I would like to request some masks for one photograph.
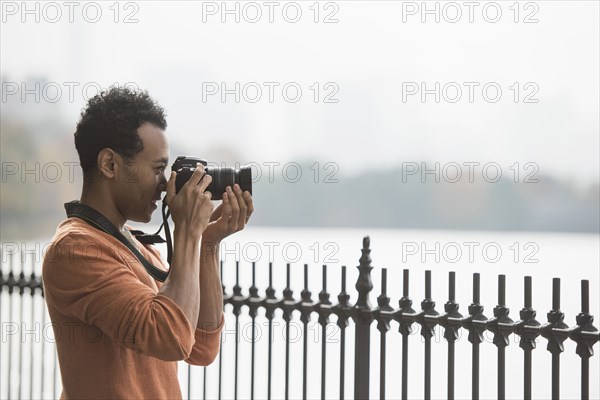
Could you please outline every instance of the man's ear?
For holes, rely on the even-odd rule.
[[[118,174],[117,156],[113,149],[108,148],[104,148],[98,153],[97,162],[99,173],[105,177],[109,179],[114,179]]]

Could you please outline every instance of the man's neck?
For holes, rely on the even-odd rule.
[[[111,197],[106,195],[107,192],[98,190],[90,185],[84,184],[82,191],[80,202],[96,210],[106,217],[119,231],[123,231],[126,220],[118,210]]]

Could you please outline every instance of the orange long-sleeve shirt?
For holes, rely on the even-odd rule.
[[[61,223],[45,255],[42,272],[45,298],[54,330],[63,387],[62,399],[92,398],[111,399],[171,399],[182,398],[177,375],[177,361],[182,360],[195,365],[208,365],[213,361],[219,350],[223,316],[219,326],[211,330],[193,328],[181,308],[169,298],[157,292],[162,284],[151,277],[129,249],[112,236],[77,218],[69,218]],[[166,269],[157,251],[136,241],[141,252],[153,265]]]

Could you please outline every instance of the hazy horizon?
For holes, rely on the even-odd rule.
[[[1,77],[18,86],[30,78],[46,79],[63,92],[58,104],[67,122],[73,127],[85,102],[84,85],[92,95],[97,87],[130,83],[148,90],[166,110],[172,142],[198,157],[222,148],[242,160],[309,160],[335,162],[346,175],[355,175],[367,166],[383,170],[407,161],[457,162],[538,163],[541,172],[588,183],[599,181],[599,64],[598,3],[585,1],[520,2],[518,10],[500,2],[501,19],[492,24],[494,7],[483,8],[493,2],[481,2],[469,21],[469,8],[462,6],[460,21],[450,22],[457,10],[437,1],[439,23],[435,22],[436,15],[413,10],[420,2],[350,1],[319,3],[319,13],[307,3],[298,3],[303,17],[296,23],[286,22],[282,9],[294,2],[282,2],[273,13],[273,23],[268,22],[268,9],[258,2],[263,18],[252,24],[253,9],[244,2],[229,3],[232,10],[237,3],[239,24],[233,14],[223,14],[218,2],[141,2],[118,13],[107,4],[101,4],[102,18],[96,23],[86,22],[80,9],[75,9],[70,24],[66,8],[56,23],[48,21],[54,14],[40,6],[40,23],[18,10],[3,14]],[[281,89],[290,83],[288,97],[299,87],[303,92],[298,102],[287,101]],[[239,104],[232,93],[220,98],[221,83],[229,91],[238,83]],[[13,85],[2,88],[9,102],[19,98],[21,93],[12,94]],[[440,103],[431,92],[420,98],[421,83],[426,91],[439,86]],[[498,87],[502,92],[498,102],[490,101]],[[290,21],[294,7],[288,7],[286,17]],[[269,81],[273,89],[273,103],[269,99]],[[73,85],[73,98],[68,100],[69,85]],[[124,24],[127,15],[138,22]],[[263,96],[253,103],[258,89]],[[459,89],[463,95],[453,103]],[[31,107],[32,94],[25,98]],[[51,86],[46,97],[53,96]]]

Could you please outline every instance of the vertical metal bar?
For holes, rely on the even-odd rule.
[[[372,321],[372,312],[369,300],[369,293],[373,287],[370,274],[372,268],[370,255],[370,240],[367,235],[363,239],[362,255],[358,267],[359,275],[355,286],[358,292],[358,298],[356,303],[353,308],[355,315],[355,355],[354,386],[354,398],[369,398],[370,361],[370,325]]]
[[[498,304],[501,305],[505,305],[505,300],[506,280],[506,276],[504,275],[499,275],[499,279],[498,283],[499,287],[498,294]]]
[[[581,303],[582,313],[589,313],[589,281],[587,280],[582,280],[581,283],[581,294],[582,292]]]
[[[290,331],[289,322],[286,321],[286,343],[285,350],[286,354],[285,359],[285,399],[288,400],[289,398],[289,370],[290,372],[289,365],[289,347],[290,349],[289,337]]]
[[[218,399],[221,400],[222,398],[222,385],[223,381],[222,377],[223,373],[223,347],[221,346],[219,353],[219,360],[218,383]],[[223,293],[225,296],[225,288],[223,276],[223,265],[224,263],[222,259],[220,261],[220,271],[222,286]],[[220,338],[221,345],[223,341],[223,334],[221,331]]]
[[[589,399],[589,358],[587,355],[581,357],[581,390],[582,400]],[[581,315],[589,314],[589,280],[581,280]]]
[[[431,399],[431,379],[430,375],[431,363],[431,338],[427,337],[429,338],[425,338],[425,368],[426,372],[425,379],[424,396],[425,400]]]
[[[345,373],[345,326],[343,323],[340,328],[341,330],[340,353],[340,387],[339,396],[340,400],[344,400],[345,396],[344,397]],[[341,284],[342,288],[342,294],[346,294],[346,266],[342,266],[342,280]]]
[[[308,319],[304,319],[303,322],[303,382],[303,400],[307,400],[307,345],[308,329],[307,325]],[[308,265],[304,263],[304,291],[308,290]]]
[[[552,356],[552,400],[558,400],[560,397],[560,353],[553,353]]]
[[[251,367],[250,371],[251,375],[251,400],[254,400],[255,375],[255,340],[256,342],[255,331],[256,326],[255,319],[255,313],[253,312],[251,317],[252,323],[252,328],[251,351]],[[256,288],[256,268],[254,260],[252,263],[252,288]]]
[[[505,346],[500,345],[498,348],[498,400],[505,400]],[[505,292],[506,288],[505,275],[499,275],[498,288],[498,305],[504,307],[505,305]]]
[[[454,400],[454,369],[455,347],[455,341],[448,341],[448,378],[447,398],[450,400]]]
[[[20,266],[21,270],[19,277],[20,289],[19,288],[20,311],[19,318],[23,321],[24,311],[24,289],[23,285],[25,278],[24,271],[24,264],[23,255],[22,253]],[[20,340],[19,347],[19,367],[18,369],[19,373],[18,388],[18,398],[22,400],[23,396],[22,392],[23,390],[23,379],[22,379],[24,375],[23,370],[23,349],[24,345],[23,340]]]
[[[380,334],[380,392],[380,399],[385,400],[386,371],[386,335],[387,331],[382,330]],[[387,269],[383,267],[382,272],[381,288],[382,296],[387,296]]]
[[[455,355],[455,344],[454,340],[448,340],[448,368],[447,375],[448,373],[447,381],[447,396],[449,400],[454,400],[454,375],[455,361],[454,363]],[[455,303],[455,272],[450,270],[449,275],[449,303]]]
[[[531,308],[532,306],[532,277],[530,276],[525,276],[525,285],[524,294],[525,304],[525,308]]]
[[[425,292],[426,292],[425,296],[427,299],[431,299],[431,272],[430,270],[426,270],[425,273]]]
[[[272,370],[272,318],[269,318],[268,329],[269,329],[268,340],[268,383],[267,390],[268,400],[271,400],[271,388],[272,380],[271,382]],[[269,288],[273,289],[272,288],[272,263],[270,260],[269,265]]]
[[[494,318],[488,321],[488,329],[494,333],[493,342],[498,349],[498,399],[504,400],[506,396],[506,346],[510,345],[509,337],[511,332],[506,326],[511,326],[515,323],[509,316],[510,310],[506,305],[506,275],[501,275],[498,275],[498,304],[494,309]]]
[[[221,346],[219,353],[219,361],[218,384],[218,399],[221,400],[222,398],[222,378],[223,362],[222,358],[223,354],[223,346]],[[222,285],[223,293],[225,293],[225,289],[223,277],[223,260],[220,260],[220,272]],[[223,334],[221,331],[220,336],[220,343],[224,342],[223,341],[222,338]]]
[[[408,380],[408,339],[411,332],[412,323],[407,323],[401,319],[400,324],[400,329],[402,336],[402,398],[407,400]],[[414,314],[414,310],[411,308],[412,302],[409,297],[409,269],[403,269],[403,296],[400,300],[400,308],[401,314]]]
[[[560,310],[560,278],[553,278],[553,288],[552,309],[554,310]]]
[[[234,381],[234,399],[237,400],[238,396],[238,367],[239,345],[239,313],[235,312],[235,358]],[[236,260],[236,287],[239,287],[239,260]],[[236,291],[234,287],[234,297]]]
[[[532,398],[532,350],[529,348],[524,348],[524,399],[528,400]],[[532,276],[526,276],[525,279],[524,297],[525,301],[525,309],[530,309],[532,306]]]
[[[407,377],[408,367],[408,334],[402,331],[402,395],[402,399],[405,400],[408,398],[407,393],[407,389],[408,381]],[[409,270],[404,268],[403,273],[403,298],[409,298]]]
[[[358,321],[356,321],[355,348],[355,372],[354,376],[355,388],[355,398],[368,398],[368,389],[364,387],[365,380],[369,378],[363,374],[361,374],[358,365],[364,365],[367,357],[362,351],[366,350],[366,348],[363,344],[369,335],[367,331],[368,327],[366,327]]]
[[[322,326],[322,342],[321,346],[322,350],[321,369],[321,399],[325,400],[326,382],[326,342],[327,338],[326,334],[327,322],[325,321]],[[326,265],[323,265],[322,272],[322,286],[323,288],[322,293],[326,293],[327,289],[327,276]]]
[[[472,344],[472,400],[479,400],[479,342],[475,339]],[[480,273],[473,273],[473,304],[480,304]]]
[[[269,331],[268,336],[268,377],[267,396],[268,400],[271,400],[271,388],[272,380],[271,382],[272,370],[272,319],[269,319],[268,327]]]
[[[325,399],[326,383],[326,339],[327,341],[326,333],[326,329],[327,325],[325,325],[322,330],[322,351],[321,374],[321,399]]]
[[[479,343],[476,342],[472,344],[472,400],[479,400]]]
[[[207,366],[203,367],[203,392],[202,396],[203,400],[206,400],[207,384]]]
[[[191,366],[189,363],[187,366],[188,371],[187,380],[187,399],[190,400],[191,398]]]
[[[408,361],[407,363],[408,357],[408,335],[402,335],[402,399],[405,400],[408,398],[407,393],[407,375]]]
[[[480,300],[480,274],[478,273],[474,273],[473,276],[473,303],[478,304],[479,304]]]
[[[501,346],[498,349],[498,400],[505,400],[505,347]]]
[[[382,400],[385,400],[385,380],[386,382],[385,374],[386,356],[385,358],[386,352],[386,333],[381,331],[380,336],[380,343],[381,341],[380,348],[380,394],[379,398]]]
[[[32,255],[32,272],[30,278],[31,309],[31,316],[32,326],[36,327],[35,326],[35,285],[34,287],[36,277],[34,272],[35,264],[35,256]],[[30,362],[29,383],[30,381],[29,390],[29,397],[34,398],[33,392],[34,360],[34,352],[35,340],[33,340],[30,347]]]
[[[581,386],[582,400],[586,400],[589,399],[589,358],[587,357],[582,357],[581,360],[581,372],[582,370]]]
[[[424,365],[425,370],[424,373],[425,377],[424,382],[424,399],[429,400],[431,397],[431,336],[425,336],[425,351],[424,358],[425,356]],[[431,300],[431,271],[427,270],[425,273],[425,296],[426,300]]]
[[[552,352],[552,398],[555,400],[559,399],[560,395],[560,352]],[[558,312],[560,309],[560,278],[553,278],[553,286],[552,309]]]
[[[409,289],[409,281],[408,283],[409,275],[409,271],[408,269],[404,269],[403,272],[403,297],[408,297]]]
[[[286,351],[285,364],[285,399],[288,400],[289,398],[289,374],[290,370],[289,365],[289,356],[290,344],[289,335],[290,333],[289,318],[286,322],[286,348],[285,353]],[[290,263],[287,263],[286,268],[286,287],[289,291],[290,287]]]
[[[524,352],[524,393],[524,400],[532,400],[532,382],[531,378],[532,370],[532,349],[525,349]]]
[[[300,311],[300,318],[303,324],[303,362],[302,395],[304,400],[307,398],[307,388],[308,384],[307,377],[308,353],[308,323],[310,320],[314,305],[311,299],[311,293],[308,289],[308,264],[304,264],[304,286],[301,292]]]
[[[513,325],[514,321],[508,317],[510,310],[506,306],[506,276],[501,274],[498,277],[498,304],[494,309],[494,318],[488,321],[488,329],[494,333],[493,342],[497,347],[497,396],[499,400],[504,400],[506,395],[505,392],[505,361],[506,347],[510,344],[509,337],[511,333],[505,327]]]
[[[12,398],[11,397],[11,392],[12,370],[12,335],[10,335],[8,341],[8,370],[7,393],[8,399]],[[14,289],[9,283],[8,294],[9,316],[8,322],[13,322],[13,298],[12,294]],[[13,281],[14,283],[14,255],[11,251],[9,261],[9,271],[8,280],[9,282]]]
[[[31,258],[31,274],[29,282],[29,288],[31,291],[31,325],[35,327],[35,302],[36,304],[35,298],[36,282],[37,278],[35,274],[35,258],[33,255]],[[29,363],[29,397],[34,399],[33,390],[33,356],[35,344],[35,339],[31,343]]]
[[[2,272],[2,265],[0,262],[0,323],[3,321],[2,316],[2,302],[3,292],[2,294],[4,283],[4,278]],[[0,248],[0,259],[4,260],[4,255]],[[0,381],[1,383],[2,375],[2,371],[0,371]]]
[[[340,345],[341,349],[340,356],[340,366],[341,364],[340,373],[340,400],[344,400],[345,396],[344,386],[345,384],[345,366],[344,368],[345,362],[345,328],[341,328],[341,340]]]
[[[303,400],[307,400],[307,338],[308,334],[307,329],[307,322],[303,322],[304,333],[303,336],[303,387],[302,391],[303,395],[302,396]]]

